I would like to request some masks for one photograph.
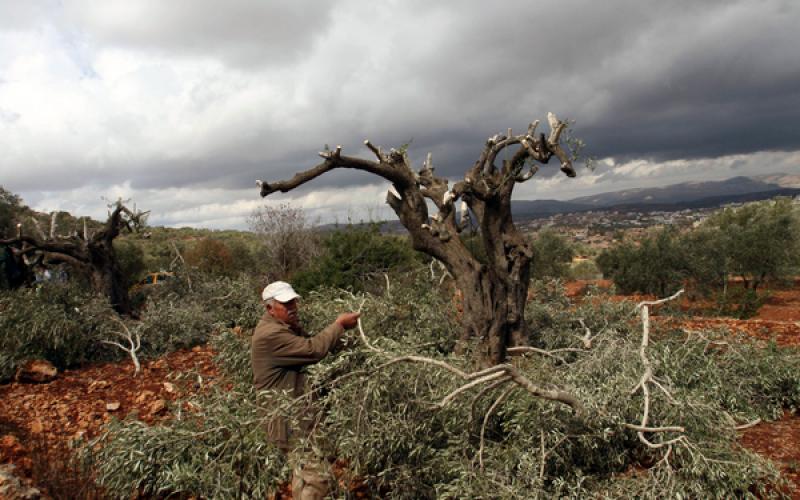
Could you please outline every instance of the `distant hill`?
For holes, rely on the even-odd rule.
[[[686,209],[711,208],[730,203],[741,203],[769,199],[779,196],[800,196],[800,175],[771,174],[754,177],[740,176],[720,181],[685,182],[656,188],[644,188],[623,190],[576,198],[564,201],[556,200],[512,200],[512,213],[515,220],[543,218],[558,214],[586,212],[591,210],[648,212],[655,211],[676,211]],[[404,233],[405,229],[398,220],[381,222],[381,231],[387,233]],[[329,224],[318,228],[322,230],[334,230],[337,225]]]
[[[525,201],[512,201],[512,212],[515,218],[536,218],[545,217],[560,213],[582,212],[592,210],[674,211],[689,208],[702,208],[719,206],[728,203],[754,201],[772,198],[776,196],[795,196],[800,194],[800,175],[771,174],[757,177],[747,177],[741,176],[721,181],[686,182],[657,188],[644,188],[616,191],[581,197],[565,201],[547,200]]]
[[[731,196],[775,190],[781,186],[757,180],[752,178],[740,176],[721,181],[686,182],[658,188],[645,188],[624,190],[577,198],[569,201],[576,203],[598,207],[606,207],[618,205],[666,204],[676,204],[694,201],[702,198]]]

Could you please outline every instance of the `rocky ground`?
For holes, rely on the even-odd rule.
[[[67,463],[70,442],[77,439],[95,437],[112,417],[123,418],[133,412],[142,421],[152,424],[170,417],[170,402],[213,383],[218,375],[211,350],[203,345],[189,350],[174,352],[160,359],[142,363],[142,371],[135,377],[132,363],[100,365],[62,372],[48,383],[25,383],[15,382],[0,386],[0,464],[12,464],[14,468],[12,472],[25,486],[38,488],[45,494],[61,496],[66,492],[73,492],[76,498],[100,498],[99,492],[81,489],[86,485],[72,484],[75,475]],[[0,498],[2,498],[3,476],[0,468]]]
[[[5,486],[12,487],[30,498],[53,496],[76,498],[102,498],[102,492],[94,489],[72,471],[67,460],[72,440],[98,435],[104,423],[115,417],[121,418],[132,413],[141,420],[151,424],[170,417],[171,401],[202,389],[217,380],[218,372],[213,362],[213,353],[207,346],[172,353],[160,359],[143,363],[142,372],[134,378],[132,363],[98,365],[59,373],[52,381],[44,383],[15,382],[0,386],[0,499]],[[756,318],[742,321],[725,318],[695,318],[685,322],[683,327],[699,329],[703,327],[724,325],[733,331],[764,340],[773,338],[781,345],[800,345],[800,281],[792,289],[775,292]],[[791,496],[800,499],[800,416],[789,412],[779,421],[762,423],[743,431],[741,441],[743,445],[773,460],[794,486]],[[587,282],[570,283],[568,290],[571,295],[580,295]]]

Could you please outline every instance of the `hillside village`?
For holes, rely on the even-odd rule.
[[[717,207],[687,208],[675,211],[613,210],[601,210],[571,213],[560,213],[541,218],[525,220],[516,223],[526,232],[533,234],[545,228],[550,228],[565,237],[595,252],[609,248],[616,239],[625,238],[637,240],[646,234],[648,230],[659,229],[667,226],[681,228],[696,228],[713,213],[726,208],[734,209],[743,206],[745,202],[732,202]],[[800,206],[800,195],[793,197],[793,203]]]

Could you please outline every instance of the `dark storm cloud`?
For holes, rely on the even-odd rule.
[[[112,0],[100,2],[76,0],[66,3],[66,12],[69,19],[88,30],[96,41],[105,45],[152,51],[169,57],[214,58],[228,65],[244,69],[279,64],[301,57],[310,49],[316,36],[323,34],[335,3],[322,0],[314,0],[299,2],[288,0],[241,0],[221,2],[213,0],[135,0]]]
[[[642,173],[620,165],[639,159],[664,162],[800,150],[800,34],[800,2],[785,0],[697,1],[509,1],[499,5],[476,0],[454,3],[410,1],[387,4],[352,0],[303,2],[180,0],[25,2],[0,1],[0,150],[0,174],[13,190],[35,190],[42,177],[61,179],[58,190],[129,185],[132,190],[186,189],[257,193],[254,180],[279,181],[318,163],[322,146],[342,144],[345,154],[371,158],[362,141],[367,138],[387,149],[409,142],[409,155],[417,168],[429,150],[439,173],[457,179],[474,163],[487,137],[510,128],[519,133],[535,118],[545,123],[548,110],[575,121],[575,134],[586,141],[588,154],[615,158],[586,179],[586,184],[631,180]],[[381,180],[360,172],[344,171],[324,175],[295,192],[301,196],[319,189],[371,185]],[[555,164],[536,175],[542,185],[552,185],[559,168]],[[758,163],[748,157],[743,171]]]
[[[425,150],[434,150],[440,172],[456,177],[475,159],[485,138],[510,126],[521,131],[531,119],[543,119],[549,109],[576,120],[576,134],[588,142],[589,152],[600,157],[669,159],[711,157],[769,150],[794,150],[800,147],[800,64],[796,26],[800,18],[799,4],[787,2],[582,2],[539,2],[537,9],[520,2],[500,11],[485,4],[475,4],[447,17],[446,36],[436,38],[436,49],[398,53],[396,63],[406,78],[373,90],[371,101],[379,118],[340,142],[358,145],[365,136],[391,137],[395,144],[413,135],[411,153],[421,159]],[[420,93],[390,105],[378,97],[383,90],[407,97],[406,88],[413,85]],[[347,117],[358,124],[358,116]]]

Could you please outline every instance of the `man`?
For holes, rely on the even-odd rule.
[[[324,358],[337,344],[346,330],[354,328],[361,313],[348,313],[340,314],[335,321],[315,336],[311,337],[304,332],[299,323],[297,294],[289,283],[277,281],[264,288],[262,298],[265,303],[266,311],[256,328],[252,338],[251,357],[255,389],[260,390],[268,389],[280,391],[288,391],[294,398],[303,395],[305,391],[305,376],[303,368]],[[269,439],[280,448],[289,451],[291,432],[285,418],[273,419],[268,426]],[[307,432],[311,422],[310,415],[301,415],[302,431]]]

